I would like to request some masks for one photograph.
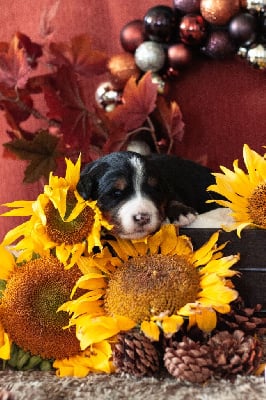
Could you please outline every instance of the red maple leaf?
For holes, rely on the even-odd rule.
[[[56,43],[54,42],[50,43],[49,50],[51,54],[51,58],[47,61],[51,64],[59,67],[64,66],[71,66],[74,71],[82,76],[89,77],[93,74],[100,74],[106,71],[107,57],[104,53],[98,50],[93,49],[90,37],[86,34],[73,37],[69,43],[63,42]]]
[[[162,137],[160,139],[164,144],[167,148],[167,153],[170,153],[175,142],[179,141],[180,142],[182,141],[184,133],[184,123],[182,118],[182,114],[179,105],[174,101],[168,103],[164,97],[158,96],[157,103],[156,114],[156,118],[159,122],[161,127],[161,133]]]
[[[0,82],[4,83],[7,87],[15,87],[19,89],[24,88],[27,82],[30,75],[31,69],[27,59],[27,54],[24,47],[21,46],[21,42],[17,34],[12,39],[10,44],[6,52],[0,52]]]
[[[137,82],[135,78],[131,77],[128,81],[124,89],[123,96],[123,104],[117,106],[114,111],[110,113],[110,119],[118,126],[123,126],[123,131],[129,131],[141,127],[149,115],[155,108],[158,91],[157,90],[157,85],[152,82],[151,73],[148,72]]]

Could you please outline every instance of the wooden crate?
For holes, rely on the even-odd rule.
[[[242,297],[245,301],[246,306],[251,307],[257,304],[262,304],[261,316],[266,316],[266,230],[246,229],[241,232],[241,240],[237,235],[235,231],[228,233],[221,230],[218,243],[223,243],[229,241],[223,252],[223,255],[240,254],[240,261],[231,268],[236,269],[241,272],[241,277],[235,277],[232,279],[237,289]],[[186,229],[180,229],[180,234],[185,234],[191,238],[194,248],[196,249],[206,242],[217,229],[205,229],[188,228]]]

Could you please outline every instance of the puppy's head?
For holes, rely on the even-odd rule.
[[[78,184],[77,189],[81,196],[85,199],[97,200],[98,206],[107,220],[114,225],[113,233],[118,236],[129,239],[136,239],[144,237],[158,229],[165,217],[164,212],[166,191],[159,177],[158,172],[154,170],[151,164],[142,156],[133,152],[116,152],[103,157],[87,165],[81,173],[80,180]]]

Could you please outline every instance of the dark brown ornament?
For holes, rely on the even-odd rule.
[[[169,67],[174,69],[177,70],[181,68],[185,67],[191,62],[192,58],[192,53],[190,49],[184,44],[183,43],[179,43],[177,44],[171,45],[168,49],[168,63]]]
[[[240,0],[201,0],[200,6],[200,10],[203,17],[205,19],[210,23],[216,25],[223,25],[227,24],[230,19],[239,12],[240,8]]]
[[[111,79],[113,86],[116,90],[122,90],[130,77],[138,78],[140,74],[140,70],[136,65],[134,55],[130,53],[123,53],[112,56],[109,60],[108,65],[108,69],[111,75]]]
[[[236,53],[237,49],[236,45],[232,40],[228,32],[223,30],[218,30],[211,33],[210,33],[204,46],[202,49],[203,54],[207,55],[209,57],[216,59],[223,59],[228,58],[232,56]]]
[[[143,20],[133,20],[126,24],[122,29],[120,33],[120,41],[122,46],[124,50],[129,52],[134,53],[136,49],[144,40],[145,39],[144,28]]]
[[[175,8],[183,13],[195,13],[199,12],[200,8],[200,0],[174,0],[173,3],[174,8]]]
[[[176,19],[174,10],[170,7],[161,5],[150,8],[144,16],[144,22],[145,32],[149,39],[160,42],[168,42],[171,38],[175,28],[176,23]]]
[[[206,36],[207,34],[206,24],[202,16],[201,15],[193,14],[188,14],[184,16],[183,16],[180,23],[179,28],[179,32],[181,41],[188,45],[197,45],[201,43]]]
[[[255,16],[248,13],[240,13],[234,17],[230,22],[228,27],[230,35],[237,44],[241,46],[248,46],[254,42],[256,38],[257,34],[257,21]]]

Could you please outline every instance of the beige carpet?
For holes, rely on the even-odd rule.
[[[165,399],[188,400],[261,400],[266,399],[266,385],[263,378],[251,376],[248,377],[238,376],[234,383],[222,380],[218,381],[212,381],[203,386],[182,383],[170,377],[160,379],[152,378],[143,378],[139,379],[125,375],[90,375],[84,379],[72,378],[58,378],[51,373],[40,372],[36,371],[32,372],[26,372],[0,371],[0,400],[87,400],[91,399],[100,400],[163,400]]]

